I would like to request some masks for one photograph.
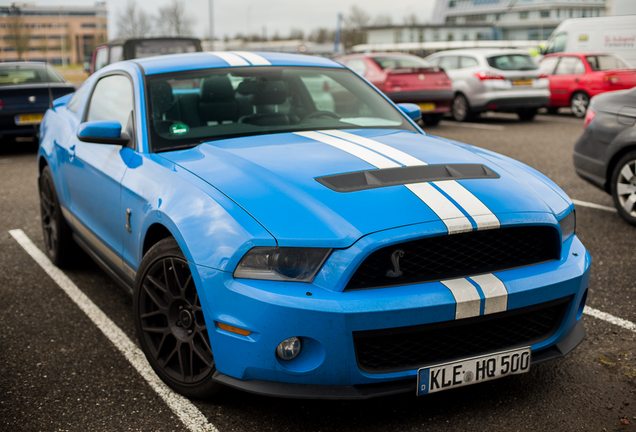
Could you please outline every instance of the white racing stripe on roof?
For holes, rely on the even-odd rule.
[[[500,227],[500,223],[498,219],[486,205],[473,194],[455,180],[432,182],[459,204],[475,221],[479,230],[488,229],[495,229]]]
[[[410,190],[427,205],[431,208],[447,227],[449,234],[453,234],[472,231],[473,229],[471,222],[453,203],[434,187],[429,183],[423,182],[421,183],[406,184],[405,186]]]
[[[254,66],[264,66],[271,65],[271,62],[259,55],[251,52],[239,51],[233,51],[232,54],[238,55],[246,60]]]
[[[480,315],[480,311],[481,299],[476,287],[469,281],[463,278],[458,279],[440,281],[444,285],[450,290],[456,301],[456,306],[455,319],[460,319],[474,317]]]
[[[385,144],[363,137],[350,133],[338,130],[324,130],[319,132],[325,134],[326,134],[352,142],[375,151],[395,160],[401,164],[407,166],[427,165],[428,164],[402,151]]]
[[[316,132],[294,132],[294,134],[330,145],[331,146],[339,149],[359,158],[372,165],[378,168],[391,168],[400,167],[401,165],[379,154],[368,149],[338,138]]]
[[[250,66],[249,62],[243,58],[237,55],[230,52],[210,52],[210,54],[214,55],[220,58],[226,62],[231,66]]]
[[[479,285],[483,292],[485,297],[485,302],[484,315],[489,314],[506,311],[507,310],[508,292],[503,282],[493,274],[484,274],[486,275],[472,276],[470,278],[471,280]]]

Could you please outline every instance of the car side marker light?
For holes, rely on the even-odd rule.
[[[248,336],[252,333],[251,331],[232,326],[223,323],[217,322],[218,327],[223,330],[244,336]]]

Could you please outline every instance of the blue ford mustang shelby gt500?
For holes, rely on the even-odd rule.
[[[410,118],[420,114],[410,106],[397,107],[357,75],[336,62],[320,58],[269,53],[221,52],[188,54],[132,60],[109,65],[90,77],[74,94],[57,99],[42,121],[39,162],[42,223],[47,253],[57,266],[70,262],[76,242],[133,295],[134,317],[140,344],[155,372],[171,387],[190,398],[212,395],[225,385],[256,393],[292,397],[331,398],[364,398],[407,391],[425,394],[527,371],[532,364],[565,355],[579,344],[586,333],[580,320],[588,289],[590,256],[575,234],[574,204],[554,183],[529,167],[499,154],[424,134]]]

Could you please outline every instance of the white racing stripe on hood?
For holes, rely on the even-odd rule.
[[[251,52],[237,51],[233,51],[232,54],[238,55],[246,60],[254,66],[268,66],[272,64],[263,57],[257,54]]]
[[[475,221],[479,230],[484,229],[495,229],[500,227],[500,223],[498,219],[486,206],[486,205],[473,194],[455,180],[445,180],[443,181],[437,181],[433,183],[459,204]]]
[[[226,62],[231,66],[250,66],[249,62],[243,58],[237,55],[230,52],[218,52],[210,52],[210,54],[214,55],[220,58]]]
[[[442,221],[446,226],[448,230],[448,234],[453,234],[472,231],[473,227],[469,219],[446,197],[429,183],[424,182],[420,183],[406,184],[405,186],[410,190],[428,206]]]
[[[324,143],[353,155],[378,168],[392,168],[401,167],[401,165],[375,152],[347,141],[334,137],[316,132],[294,132],[294,134],[317,141]]]
[[[481,298],[477,289],[471,282],[463,278],[459,279],[455,279],[442,281],[440,282],[449,289],[455,298],[456,303],[455,320],[460,319],[480,316]]]
[[[493,274],[484,274],[486,275],[472,276],[470,278],[471,280],[479,285],[483,292],[485,297],[484,315],[505,311],[507,310],[508,292],[503,282]]]

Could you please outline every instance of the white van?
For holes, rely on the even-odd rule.
[[[607,52],[616,54],[628,62],[632,66],[636,66],[636,15],[620,16],[566,19],[556,28],[548,40],[544,54],[566,52]]]

